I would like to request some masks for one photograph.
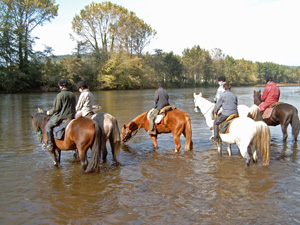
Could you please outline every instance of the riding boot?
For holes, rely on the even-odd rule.
[[[48,139],[46,149],[49,150],[53,150],[54,142],[53,132],[51,131],[52,132],[47,132]]]
[[[216,142],[219,138],[219,125],[214,125],[214,135],[211,139],[211,141]]]

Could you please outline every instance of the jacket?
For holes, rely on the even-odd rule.
[[[166,91],[161,87],[159,88],[155,91],[155,101],[154,108],[158,110],[160,110],[164,107],[168,105],[169,105],[169,97]]]
[[[276,85],[274,82],[268,82],[268,83],[265,88],[262,96],[262,100],[263,102],[259,105],[260,111],[264,111],[267,108],[272,104],[279,101],[280,93],[280,89]]]
[[[94,104],[94,99],[95,101],[94,95],[88,90],[90,89],[84,89],[81,93],[78,100],[76,107],[76,112],[81,111],[82,115],[82,116],[86,116],[88,113],[93,112],[93,108],[92,107]]]
[[[56,124],[57,124],[62,121],[70,118],[74,118],[75,114],[76,99],[74,94],[72,92],[65,89],[58,93],[54,101],[53,107],[48,111],[48,114],[53,116],[49,119],[52,121]]]
[[[221,96],[215,106],[214,113],[217,114],[221,107],[223,108],[222,115],[227,116],[233,115],[234,114],[238,114],[237,107],[238,102],[237,97],[234,93],[229,90],[226,90]]]
[[[220,86],[218,88],[215,96],[214,101],[217,102],[222,94],[223,94],[224,91],[223,87],[225,83],[226,85],[226,82],[222,82]]]

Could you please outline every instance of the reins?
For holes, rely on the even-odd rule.
[[[205,113],[203,113],[201,114],[204,115],[199,117],[204,117],[210,110],[211,109],[215,106],[212,104],[212,106],[207,109]],[[206,104],[204,102],[202,105],[202,107]],[[201,108],[201,107],[196,106],[199,108]],[[200,110],[202,113],[201,109]]]

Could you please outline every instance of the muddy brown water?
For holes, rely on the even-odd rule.
[[[223,156],[219,156],[215,145],[209,141],[210,132],[206,125],[203,117],[193,112],[193,94],[201,91],[206,98],[213,100],[216,88],[200,88],[198,89],[167,89],[171,99],[170,103],[191,114],[194,148],[193,152],[183,152],[185,139],[181,136],[181,152],[174,154],[174,142],[171,134],[163,134],[158,137],[159,149],[154,150],[150,139],[144,130],[140,130],[137,135],[122,147],[119,157],[122,166],[117,166],[113,163],[110,148],[107,163],[101,165],[101,173],[93,174],[82,173],[80,162],[74,159],[72,152],[63,152],[61,168],[55,168],[52,163],[51,156],[43,149],[33,128],[29,116],[36,112],[38,106],[49,110],[57,93],[27,94],[0,94],[0,171],[0,197],[0,224],[300,224],[300,193],[299,189],[300,179],[300,164],[299,141],[293,144],[290,127],[288,141],[284,145],[280,127],[271,127],[271,155],[270,166],[262,168],[261,161],[246,168],[236,145],[233,149],[233,156],[229,157],[224,147]],[[128,91],[93,92],[103,109],[117,118],[120,130],[122,125],[153,106],[154,90],[132,90]],[[300,87],[281,87],[281,100],[290,103],[300,109]],[[232,90],[238,95],[239,103],[250,106],[253,102],[253,90],[259,90],[263,87],[233,87]]]

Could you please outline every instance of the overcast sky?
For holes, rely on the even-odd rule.
[[[165,52],[169,52],[173,51],[175,54],[182,55],[183,50],[198,45],[203,49],[210,50],[217,48],[221,49],[226,55],[230,55],[235,59],[242,59],[261,62],[273,62],[279,64],[294,66],[300,66],[300,0],[179,0],[113,0],[110,2],[120,5],[133,12],[141,19],[157,31],[157,37],[153,39],[146,50],[152,53],[154,49],[161,49]],[[50,22],[48,22],[43,26],[35,29],[33,35],[39,38],[35,47],[36,50],[43,50],[44,45],[52,47],[55,55],[71,54],[74,50],[76,44],[70,39],[69,34],[72,33],[71,24],[75,14],[79,14],[80,10],[93,1],[91,0],[56,0],[56,4],[59,4],[58,16]],[[94,0],[94,2],[102,2],[104,1]]]

